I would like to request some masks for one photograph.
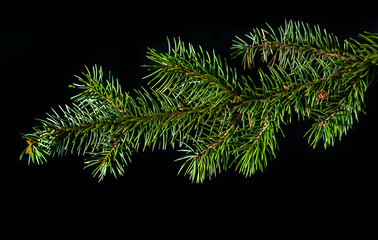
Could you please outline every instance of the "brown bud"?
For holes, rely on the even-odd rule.
[[[328,93],[324,90],[323,90],[319,91],[319,92],[316,97],[317,100],[324,100],[328,97]]]
[[[26,141],[28,144],[28,146],[25,152],[27,154],[29,154],[31,152],[31,148],[32,142],[30,140],[26,140]]]

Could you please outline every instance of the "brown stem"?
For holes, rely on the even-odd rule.
[[[261,44],[253,45],[245,47],[247,49],[255,49],[253,48],[263,49],[263,50],[268,47],[272,48],[281,49],[291,49],[297,52],[306,52],[310,53],[315,54],[332,57],[335,57],[342,60],[355,61],[357,60],[353,57],[346,57],[337,53],[325,50],[320,49],[306,48],[301,48],[292,44],[286,43],[276,42],[272,42],[266,41],[265,43]]]
[[[268,113],[268,117],[267,115],[266,120],[261,129],[261,130],[257,136],[254,141],[251,145],[247,150],[246,153],[248,153],[252,148],[259,140],[262,137],[263,133],[268,125],[270,116]]]
[[[221,137],[216,140],[213,144],[209,146],[201,152],[194,157],[194,160],[198,160],[201,156],[215,147],[215,146],[219,144],[219,142],[223,140],[228,134],[230,130],[234,127],[241,118],[242,114],[240,113],[239,112],[238,116],[228,129],[223,133]]]
[[[175,66],[169,65],[165,63],[163,63],[164,66],[168,66],[166,67],[170,70],[175,70],[180,72],[185,75],[189,75],[208,83],[212,84],[216,84],[218,82],[215,82],[215,81],[198,75],[198,73],[196,73],[193,71],[192,71],[185,69],[179,68]],[[230,89],[223,86],[219,88],[225,91],[230,95],[234,97],[235,97],[238,102],[241,101],[241,97]],[[163,92],[167,90],[165,88]]]

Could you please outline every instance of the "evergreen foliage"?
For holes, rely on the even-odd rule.
[[[325,149],[346,134],[363,110],[365,92],[376,77],[376,69],[378,58],[378,34],[364,33],[359,35],[359,40],[350,39],[340,42],[337,37],[316,26],[312,26],[301,22],[287,21],[275,31],[269,24],[266,29],[256,28],[242,38],[236,37],[232,46],[234,58],[241,58],[245,68],[253,68],[258,60],[267,66],[256,70],[260,79],[252,79],[248,76],[239,75],[224,59],[212,52],[186,44],[179,39],[168,40],[168,52],[163,53],[151,48],[146,55],[153,63],[146,66],[152,73],[144,78],[150,79],[150,88],[127,93],[123,92],[117,80],[109,73],[106,77],[101,67],[94,66],[81,76],[76,76],[78,82],[70,86],[82,91],[74,97],[72,104],[59,107],[59,111],[52,110],[45,118],[40,120],[40,126],[34,128],[34,133],[22,134],[28,145],[19,158],[27,155],[28,163],[43,164],[48,158],[76,152],[87,157],[85,161],[86,167],[93,167],[93,174],[101,180],[109,173],[115,176],[123,175],[133,153],[147,148],[156,149],[165,149],[170,146],[183,152],[183,156],[175,161],[181,164],[180,171],[194,182],[200,183],[217,175],[223,170],[233,168],[247,177],[266,168],[269,159],[275,158],[278,145],[276,138],[277,132],[282,134],[281,125],[290,123],[293,115],[301,119],[309,119],[314,123],[306,134],[309,144],[315,148],[321,142]]]

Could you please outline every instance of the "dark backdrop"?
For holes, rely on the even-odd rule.
[[[280,2],[230,1],[211,4],[201,1],[182,2],[148,1],[140,2],[84,1],[40,2],[0,1],[0,65],[2,124],[1,188],[3,201],[3,226],[17,234],[28,236],[93,236],[112,239],[118,236],[157,234],[181,237],[230,234],[281,233],[277,227],[285,227],[285,232],[297,233],[301,229],[312,229],[307,234],[319,232],[330,227],[346,233],[362,228],[364,233],[376,226],[376,199],[373,195],[376,191],[376,166],[378,92],[377,85],[371,87],[366,94],[366,115],[360,115],[360,121],[335,147],[324,150],[321,146],[314,150],[309,147],[303,136],[309,126],[306,122],[293,123],[285,128],[286,138],[279,138],[280,150],[264,172],[245,178],[232,171],[225,172],[213,180],[200,185],[192,184],[184,176],[176,176],[179,166],[172,161],[179,155],[173,151],[137,153],[125,176],[118,179],[109,177],[100,183],[93,179],[89,169],[83,170],[83,159],[75,156],[53,159],[43,166],[27,166],[26,161],[18,161],[19,154],[27,146],[18,133],[30,132],[36,123],[35,118],[43,118],[50,108],[67,103],[75,91],[66,87],[75,81],[74,75],[84,71],[84,65],[98,64],[118,77],[124,89],[129,91],[147,84],[141,79],[147,72],[139,66],[149,63],[145,55],[148,46],[166,51],[166,37],[180,37],[185,41],[208,50],[215,49],[217,53],[229,58],[231,44],[235,35],[241,36],[254,27],[263,27],[266,21],[273,26],[283,24],[285,19],[301,20],[320,25],[341,38],[353,37],[365,30],[378,33],[378,16],[370,7],[355,3],[331,4],[327,2]],[[230,61],[231,65],[239,67],[239,59]]]

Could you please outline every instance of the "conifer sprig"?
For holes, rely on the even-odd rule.
[[[378,55],[378,35],[369,33],[359,35],[361,42],[350,38],[341,44],[337,37],[315,26],[300,22],[288,21],[275,32],[268,24],[266,30],[258,28],[246,35],[246,41],[237,36],[232,47],[234,57],[242,56],[243,66],[253,68],[258,59],[267,66],[257,70],[259,79],[241,75],[227,64],[226,60],[217,55],[183,42],[179,39],[168,40],[168,52],[163,53],[151,48],[146,55],[153,63],[145,66],[152,72],[144,78],[150,79],[150,88],[127,93],[123,92],[118,81],[109,74],[106,78],[101,67],[89,69],[71,86],[82,91],[72,98],[74,103],[61,107],[40,121],[42,125],[34,128],[35,132],[23,135],[29,145],[20,156],[28,155],[29,163],[43,164],[49,158],[75,152],[87,156],[86,166],[94,169],[92,173],[101,180],[109,173],[115,176],[123,175],[133,153],[148,148],[166,149],[169,145],[183,152],[183,156],[176,160],[181,166],[179,170],[193,181],[199,183],[216,176],[222,171],[232,168],[248,177],[266,167],[269,159],[275,158],[278,147],[276,133],[282,134],[281,124],[289,124],[294,114],[300,119],[309,119],[314,123],[306,134],[309,143],[315,148],[321,141],[326,148],[346,134],[363,110],[365,92],[375,78]]]

